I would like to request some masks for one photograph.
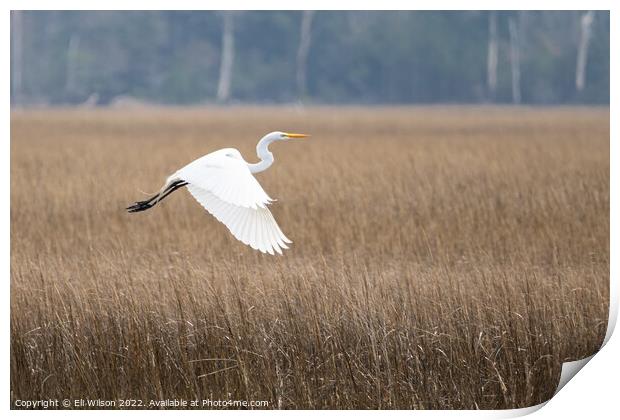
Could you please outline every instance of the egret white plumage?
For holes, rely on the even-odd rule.
[[[253,175],[269,168],[274,162],[273,154],[269,150],[269,145],[274,142],[309,137],[305,134],[278,132],[272,132],[263,137],[258,143],[256,149],[260,162],[251,164],[245,161],[237,149],[227,148],[215,151],[195,160],[168,177],[164,185],[159,192],[149,199],[137,202],[126,209],[130,212],[140,212],[151,208],[178,189],[186,186],[194,198],[211,214],[228,228],[235,238],[261,252],[274,255],[274,251],[281,254],[283,249],[289,248],[286,244],[291,242],[282,232],[267,206],[273,201],[263,189]]]

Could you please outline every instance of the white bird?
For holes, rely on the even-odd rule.
[[[286,244],[291,242],[282,232],[267,206],[272,200],[254,177],[253,174],[266,170],[273,164],[274,158],[268,147],[272,142],[306,138],[306,134],[279,132],[272,132],[263,137],[258,143],[256,149],[260,162],[252,164],[245,161],[237,149],[227,148],[215,151],[195,160],[168,177],[164,185],[158,193],[147,200],[139,201],[126,209],[130,212],[140,212],[152,207],[176,190],[185,186],[197,201],[212,215],[226,226],[236,239],[261,252],[274,255],[274,251],[282,255],[282,249],[289,248]]]

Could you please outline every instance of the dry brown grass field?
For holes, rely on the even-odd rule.
[[[609,273],[609,112],[607,108],[305,108],[205,108],[187,109],[15,111],[11,117],[11,399],[83,398],[159,400],[172,399],[267,400],[270,408],[340,408],[489,409],[531,406],[552,397],[563,362],[593,354],[600,346],[606,329]],[[248,161],[255,161],[255,144],[263,134],[275,130],[311,133],[311,140],[274,144],[275,166],[256,177],[276,201],[271,208],[281,227],[294,244],[283,256],[262,255],[237,241],[183,189],[146,213],[128,214],[123,208],[160,188],[166,176],[193,159],[221,147],[237,147]]]

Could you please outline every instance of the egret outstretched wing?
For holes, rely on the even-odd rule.
[[[285,244],[290,242],[281,231],[269,209],[265,208],[253,208],[233,205],[222,200],[212,193],[194,185],[190,184],[186,187],[194,197],[205,209],[226,226],[236,239],[264,253],[274,254],[274,251],[281,254],[282,250],[289,247]]]
[[[205,156],[191,163],[175,173],[174,177],[182,180],[188,183],[187,188],[196,200],[211,214],[228,228],[235,238],[247,245],[264,253],[274,254],[274,251],[281,254],[283,248],[288,248],[286,244],[291,242],[281,231],[270,211],[266,206],[272,201],[251,173],[246,163],[241,157],[238,151],[231,149],[225,149]]]
[[[193,185],[209,192],[225,202],[238,206],[254,208],[263,208],[273,200],[266,193],[250,171],[247,164],[236,149],[222,149],[204,156],[192,162],[180,170],[174,175]]]

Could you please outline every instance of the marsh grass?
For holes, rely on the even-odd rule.
[[[311,108],[306,110],[237,108],[13,112],[11,127],[11,399],[76,398],[127,399],[227,399],[268,400],[271,408],[514,408],[536,404],[552,397],[563,362],[588,356],[599,348],[606,328],[609,272],[609,113],[607,109],[437,108]],[[294,246],[282,257],[263,256],[239,243],[182,190],[149,212],[129,215],[123,207],[157,190],[167,175],[194,158],[221,147],[237,147],[250,162],[258,136],[275,129],[312,133],[311,140],[274,145],[276,164],[257,178],[276,202],[271,210]]]

